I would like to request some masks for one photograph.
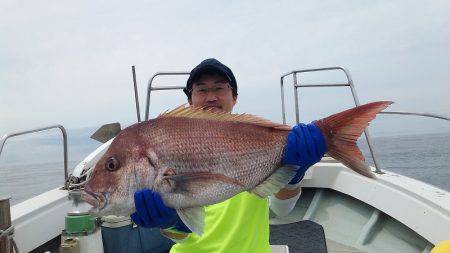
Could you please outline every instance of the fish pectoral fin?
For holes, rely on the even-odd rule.
[[[297,169],[292,166],[283,166],[278,168],[276,172],[269,177],[263,182],[259,185],[250,191],[251,192],[263,198],[266,198],[276,193],[281,189],[286,186],[287,183],[295,176]]]
[[[180,209],[176,210],[178,215],[185,225],[193,232],[200,236],[203,235],[204,228],[205,222],[205,211],[204,207],[191,207],[193,208]]]
[[[245,187],[242,183],[235,179],[219,173],[207,172],[188,172],[190,173],[185,173],[173,175],[166,175],[162,178],[164,179],[178,181],[197,180],[202,179],[220,181],[226,183],[238,185],[242,187]]]

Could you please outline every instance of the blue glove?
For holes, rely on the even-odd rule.
[[[326,145],[325,140],[319,128],[313,123],[307,125],[303,124],[299,124],[290,131],[288,135],[282,160],[282,164],[290,165],[294,165],[299,167],[296,174],[289,184],[298,184],[302,179],[307,169],[314,164],[320,161],[326,152]]]
[[[136,212],[131,215],[131,219],[138,225],[144,227],[174,228],[177,230],[188,233],[191,233],[191,231],[181,220],[174,209],[169,207],[165,206],[159,194],[148,189],[143,189],[135,192],[134,197]]]

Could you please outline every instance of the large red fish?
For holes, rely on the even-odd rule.
[[[148,188],[160,194],[165,204],[177,210],[180,217],[191,230],[201,234],[204,220],[204,211],[203,206],[221,202],[243,191],[250,191],[262,197],[266,197],[278,191],[288,183],[295,173],[295,168],[280,164],[287,136],[292,127],[285,125],[277,124],[261,118],[245,114],[214,113],[197,108],[183,106],[151,120],[133,125],[120,132],[113,141],[107,151],[96,165],[85,187],[83,198],[94,207],[97,216],[111,214],[128,216],[135,211],[133,196],[134,192],[143,188]],[[376,114],[393,102],[375,102],[347,110],[314,122],[325,138],[328,154],[360,174],[370,177],[374,177],[370,169],[364,162],[364,158],[356,144],[356,140]]]

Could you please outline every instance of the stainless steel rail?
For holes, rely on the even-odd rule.
[[[61,130],[63,136],[63,140],[64,152],[63,150],[64,158],[64,167],[65,187],[68,177],[68,163],[67,140],[67,136],[66,129],[61,125],[51,125],[53,126],[49,126],[30,130],[25,131],[15,132],[3,135],[3,136],[0,140],[0,157],[6,140],[12,137],[43,131],[57,128]]]
[[[390,114],[407,115],[418,116],[434,118],[439,119],[450,121],[450,117],[448,117],[441,115],[430,113],[422,113],[408,112],[404,112],[386,111],[382,111],[384,112],[380,112],[380,114]]]
[[[354,100],[355,106],[361,105],[357,96],[351,76],[348,70],[342,67],[329,67],[327,68],[319,68],[311,69],[295,70],[285,74],[281,76],[280,82],[281,90],[282,114],[283,123],[286,124],[285,108],[284,91],[284,78],[288,76],[293,75],[293,81],[294,93],[295,105],[296,123],[299,124],[299,107],[298,88],[323,87],[350,87],[352,95]],[[333,70],[343,71],[347,79],[347,83],[336,83],[314,84],[299,84],[298,78],[297,76],[302,73],[324,71],[335,71]],[[380,174],[384,173],[381,170],[374,153],[370,136],[368,129],[365,129],[364,132],[375,167],[375,172]]]
[[[146,110],[145,115],[145,120],[149,120],[149,111],[150,103],[151,91],[158,90],[169,90],[178,89],[182,89],[186,86],[168,86],[152,87],[154,79],[158,76],[171,75],[188,75],[191,73],[189,72],[158,72],[152,76],[149,80],[147,90]]]
[[[298,70],[292,71],[281,76],[280,85],[281,83],[282,120],[285,125],[286,123],[285,109],[284,84],[284,78],[293,74],[294,86],[296,122],[299,123],[299,110],[298,88],[319,87],[350,87],[351,92],[356,106],[360,105],[352,79],[349,71],[342,67],[330,67],[328,68],[322,68]],[[325,71],[331,71],[334,70],[338,70],[343,71],[347,79],[347,83],[331,83],[299,84],[297,74],[308,72]],[[149,79],[147,90],[146,111],[145,116],[145,120],[149,120],[149,113],[151,93],[152,91],[161,90],[169,90],[182,89],[186,86],[165,86],[153,87],[153,82],[157,76],[184,75],[189,75],[189,72],[158,72]],[[368,129],[365,129],[364,133],[368,144],[371,155],[375,165],[376,173],[383,174],[381,170],[374,153],[372,143]],[[450,118],[436,114],[424,113],[396,112],[382,112],[380,113],[387,114],[419,115],[422,116],[450,120]]]

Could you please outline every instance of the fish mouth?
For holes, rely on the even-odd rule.
[[[85,188],[82,194],[82,199],[91,205],[92,205],[94,210],[96,209],[99,211],[105,208],[107,204],[107,194],[103,192],[101,193],[95,193],[90,191],[86,189]]]

